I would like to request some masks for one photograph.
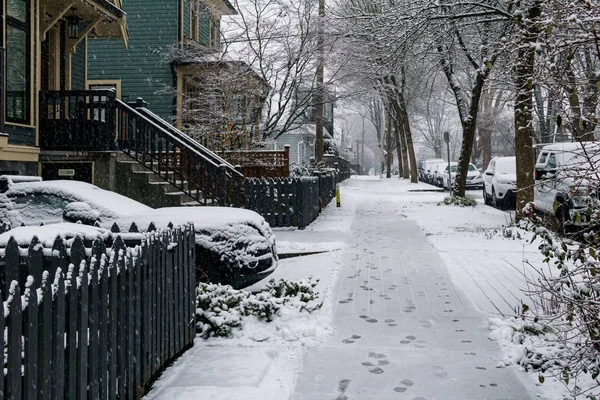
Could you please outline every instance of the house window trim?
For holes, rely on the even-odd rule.
[[[117,99],[122,99],[121,84],[121,79],[111,79],[109,80],[86,80],[86,86],[85,86],[87,91],[92,90],[91,87],[96,86],[114,86],[116,89],[116,95]]]
[[[5,105],[4,114],[5,125],[17,126],[21,127],[32,128],[36,126],[33,116],[34,109],[33,105],[34,97],[34,87],[33,58],[32,51],[33,47],[32,40],[34,36],[33,27],[34,26],[32,0],[25,0],[27,10],[26,15],[27,21],[23,22],[9,15],[4,2],[2,3],[5,8],[1,11],[3,12],[4,24],[2,33],[3,43],[5,51],[5,58],[4,62],[5,76],[4,85],[5,87],[3,100]],[[25,119],[11,119],[8,115],[8,91],[6,78],[8,74],[7,67],[7,53],[6,32],[9,26],[23,31],[26,36],[25,45],[26,61],[25,59],[26,69],[26,88],[25,93],[26,97],[25,106]]]
[[[199,24],[200,0],[190,0],[190,39],[196,42],[199,42]]]

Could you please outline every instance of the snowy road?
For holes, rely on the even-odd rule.
[[[388,196],[377,197],[376,192],[382,189],[382,181],[353,181],[357,189],[349,194],[358,200],[343,258],[343,266],[334,293],[334,326],[337,332],[322,345],[309,350],[293,396],[294,400],[414,399],[531,399],[528,391],[512,370],[494,368],[501,356],[496,344],[487,340],[487,325],[485,316],[473,307],[471,302],[452,282],[447,268],[417,223],[401,213],[396,198]]]

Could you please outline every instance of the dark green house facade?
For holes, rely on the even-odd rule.
[[[116,89],[118,97],[127,102],[132,102],[141,97],[148,103],[147,108],[174,125],[180,126],[181,104],[180,94],[185,92],[185,67],[178,65],[174,60],[173,54],[186,48],[191,51],[208,53],[218,51],[220,43],[219,27],[221,16],[236,14],[235,8],[226,0],[155,0],[150,3],[146,0],[126,0],[122,6],[128,17],[129,46],[126,50],[118,40],[98,38],[88,40],[87,59],[87,87],[90,89],[112,87]]]

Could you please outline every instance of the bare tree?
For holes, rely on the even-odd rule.
[[[317,90],[317,72],[320,58],[319,53],[323,51],[326,65],[328,55],[333,44],[331,40],[327,40],[321,45],[318,40],[318,1],[287,2],[276,0],[234,0],[234,5],[239,11],[239,15],[224,20],[224,44],[229,57],[245,61],[255,69],[260,77],[270,85],[270,89],[265,98],[265,105],[261,122],[261,131],[264,139],[275,137],[295,128],[303,113],[310,108],[322,105],[316,103],[321,97],[325,103],[335,100],[332,89],[337,77],[337,71],[331,67],[325,71],[323,89]],[[325,38],[333,38],[330,34]]]

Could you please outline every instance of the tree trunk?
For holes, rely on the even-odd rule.
[[[407,164],[404,166],[407,171],[406,177],[407,179],[410,175],[411,183],[418,183],[418,173],[411,130],[410,129],[409,119],[403,94],[399,89],[395,76],[388,77],[388,85],[390,85],[392,104],[394,108],[394,112],[401,127],[401,131],[404,135],[404,140],[406,145],[406,149],[405,153],[407,158]]]
[[[408,174],[408,163],[406,157],[405,147],[406,147],[403,137],[400,125],[399,125],[397,117],[394,120],[395,124],[394,125],[395,129],[394,130],[395,135],[397,156],[399,167],[398,172],[399,170],[399,178],[406,177]]]
[[[533,147],[533,123],[532,118],[533,96],[533,80],[535,57],[535,48],[533,44],[537,41],[538,29],[535,24],[541,13],[540,3],[536,2],[532,7],[527,10],[527,18],[521,22],[521,32],[517,55],[517,63],[515,67],[515,83],[517,92],[516,101],[514,106],[515,114],[515,148],[517,176],[516,211],[516,220],[521,219],[523,209],[527,203],[533,201],[534,193],[533,189],[534,183],[535,155]]]
[[[391,178],[391,169],[393,162],[392,139],[392,120],[391,113],[389,107],[387,107],[386,116],[386,129],[387,127],[386,136],[386,178]]]
[[[482,168],[487,168],[492,158],[491,153],[491,143],[492,131],[486,128],[479,128],[479,135],[481,143],[482,157]]]

